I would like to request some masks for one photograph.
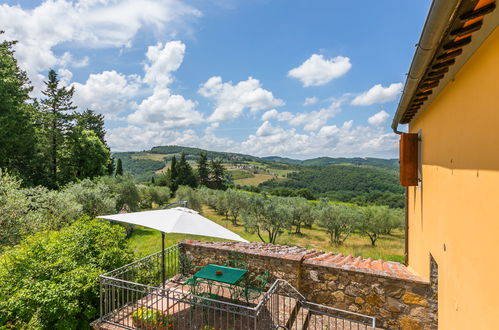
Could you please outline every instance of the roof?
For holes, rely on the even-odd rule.
[[[494,13],[494,17],[485,19],[486,16],[494,12],[496,7],[496,0],[434,0],[431,7],[414,56],[401,99],[391,127],[395,130],[399,124],[407,124],[428,105],[473,53],[472,44],[478,45],[484,39],[477,36],[478,32],[484,33],[496,27],[498,22],[497,13]]]
[[[244,243],[238,242],[212,242],[184,241],[182,244],[194,245],[199,247],[238,252],[253,255],[299,261],[308,264],[350,271],[359,272],[409,281],[427,283],[427,281],[413,272],[403,264],[392,261],[386,261],[379,259],[373,259],[333,253],[306,249],[301,247],[282,245],[278,245],[255,242]]]

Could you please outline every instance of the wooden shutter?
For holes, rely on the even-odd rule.
[[[401,185],[406,187],[411,186],[418,186],[418,133],[402,133],[400,137],[400,181]]]

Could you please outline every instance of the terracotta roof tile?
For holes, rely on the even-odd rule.
[[[404,265],[397,262],[389,261],[384,261],[380,259],[374,260],[370,258],[354,257],[347,255],[312,250],[308,250],[304,248],[293,246],[266,244],[257,242],[244,243],[235,242],[208,242],[188,241],[181,244],[190,244],[203,247],[241,252],[255,255],[268,256],[293,260],[303,260],[304,263],[317,264],[323,266],[344,269],[350,271],[356,271],[400,279],[427,283],[427,281],[411,271]]]

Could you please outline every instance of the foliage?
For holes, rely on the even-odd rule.
[[[202,210],[202,201],[200,197],[195,190],[188,186],[180,186],[177,191],[176,194],[176,200],[179,201],[187,201],[187,204],[188,208],[201,212]]]
[[[243,210],[247,208],[248,200],[247,194],[230,189],[228,189],[223,193],[228,213],[231,216],[233,224],[237,224],[237,220]]]
[[[244,212],[242,218],[246,229],[250,232],[256,232],[259,238],[264,242],[266,242],[262,235],[265,231],[268,236],[268,243],[276,243],[278,236],[282,234],[285,229],[289,229],[291,225],[289,209],[286,206],[282,198],[277,197],[271,198],[255,194],[250,196],[248,199],[248,207]]]
[[[355,224],[359,216],[359,212],[354,208],[344,205],[333,205],[324,200],[323,200],[316,209],[315,213],[318,220],[318,224],[324,228],[329,235],[331,244],[340,245],[345,241],[355,228]]]
[[[157,206],[161,206],[165,204],[170,199],[171,193],[170,189],[168,187],[147,185],[142,185],[139,187],[140,199],[140,204],[141,208],[146,208],[148,209],[153,208],[153,202]]]
[[[40,232],[23,240],[20,245],[8,249],[0,257],[0,323],[11,322],[15,328],[43,329],[77,329],[88,328],[88,322],[98,317],[98,275],[130,262],[131,254],[127,249],[124,228],[95,220],[82,219],[58,231],[46,231]]]
[[[400,211],[390,209],[386,206],[368,206],[361,208],[361,215],[359,218],[359,222],[357,227],[360,232],[368,236],[371,242],[372,246],[375,246],[377,241],[382,234],[388,234],[391,230],[402,227],[403,215]]]
[[[37,165],[37,148],[38,144],[35,132],[36,131],[33,120],[35,110],[33,106],[27,103],[29,99],[29,93],[32,89],[26,73],[20,69],[14,56],[14,52],[12,48],[16,42],[4,41],[0,43],[0,167],[18,175],[27,183],[35,181],[40,173],[36,171]]]
[[[95,217],[99,215],[115,213],[117,203],[116,198],[109,186],[101,182],[97,182],[87,179],[80,182],[67,185],[62,191],[72,196],[75,202],[79,202],[82,206],[83,212],[91,217]]]
[[[188,162],[187,162],[185,154],[181,153],[180,161],[178,163],[176,167],[176,172],[173,171],[173,162],[172,165],[171,180],[175,182],[177,186],[185,185],[194,188],[197,186],[197,180],[195,176],[192,168]],[[176,176],[173,175],[176,174]]]
[[[205,152],[201,152],[197,161],[197,171],[198,181],[199,185],[208,187],[209,185],[209,169],[208,164],[207,153]]]
[[[283,199],[283,203],[285,203],[290,213],[290,217],[291,225],[295,227],[295,233],[300,235],[302,226],[307,226],[307,229],[311,227],[314,221],[313,204],[309,203],[306,199],[299,197],[293,197],[289,198]]]
[[[301,167],[300,171],[288,174],[288,180],[271,180],[260,184],[260,188],[264,189],[270,192],[277,188],[309,189],[313,195],[327,197],[334,200],[345,202],[357,202],[361,204],[385,204],[389,202],[391,207],[403,207],[404,202],[403,189],[399,184],[398,180],[398,176],[396,172],[374,167],[346,165],[333,165],[321,167]]]
[[[123,174],[123,170],[122,159],[118,159],[116,169],[115,175],[118,176],[122,176]]]
[[[161,312],[153,309],[145,307],[141,307],[132,313],[132,320],[134,325],[139,328],[162,329],[173,329],[173,318],[167,314]]]
[[[212,159],[210,162],[210,187],[214,189],[221,190],[225,189],[226,188],[225,181],[225,169],[222,163],[222,159]]]
[[[124,208],[129,210],[134,211],[138,210],[138,205],[140,200],[139,191],[137,187],[134,183],[132,177],[127,174],[126,175],[114,177],[110,176],[104,176],[97,179],[96,182],[102,183],[108,187],[113,194],[116,200],[116,211],[120,211]]]

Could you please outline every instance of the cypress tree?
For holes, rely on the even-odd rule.
[[[200,185],[209,186],[209,172],[208,161],[206,152],[202,152],[199,156],[197,163],[198,166],[197,171],[199,183]]]
[[[118,159],[116,168],[116,172],[115,176],[122,176],[123,174],[122,160],[119,157]]]

